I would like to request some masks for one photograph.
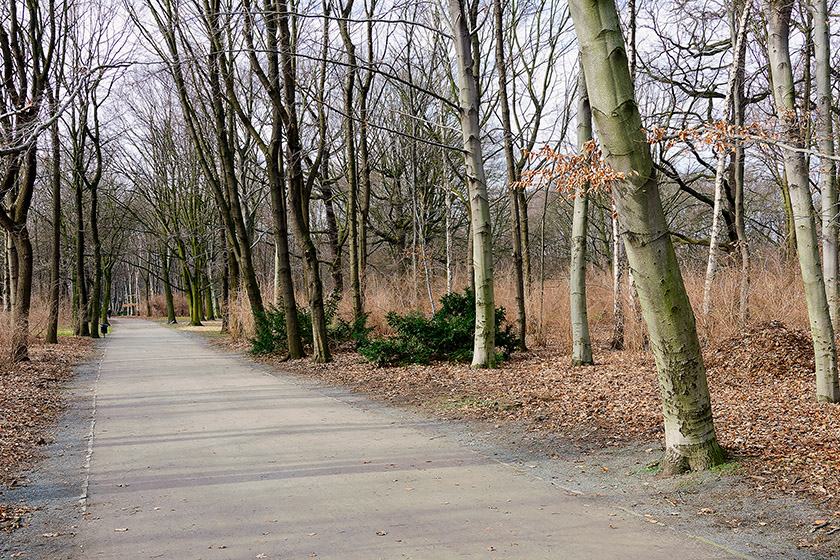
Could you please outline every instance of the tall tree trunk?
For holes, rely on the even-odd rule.
[[[623,350],[625,342],[625,319],[623,289],[623,277],[626,261],[626,254],[616,214],[615,204],[613,202],[611,219],[612,233],[612,269],[613,291],[613,329],[610,341],[610,347],[614,350]]]
[[[58,119],[50,126],[51,132],[52,151],[50,179],[51,183],[52,209],[52,244],[50,256],[49,314],[45,339],[47,343],[57,343],[60,295],[59,286],[61,279],[60,263],[61,253],[61,177],[60,144],[58,125]],[[50,107],[50,113],[55,119],[58,111],[57,101],[52,88],[47,89]]]
[[[103,299],[102,297],[103,304],[101,307],[101,316],[100,320],[102,325],[107,325],[110,323],[109,316],[111,306],[112,288],[112,272],[115,261],[113,261],[103,267]]]
[[[503,36],[503,20],[501,0],[494,0],[495,30],[495,46],[496,62],[499,84],[499,102],[501,107],[503,134],[503,142],[506,162],[507,178],[510,208],[510,216],[516,311],[516,329],[518,341],[518,348],[521,352],[526,350],[526,329],[525,290],[523,274],[523,261],[520,204],[519,189],[516,185],[517,178],[516,163],[514,158],[510,109],[508,100],[507,81],[507,69]]]
[[[750,258],[749,243],[746,233],[744,196],[745,154],[744,146],[742,140],[735,140],[735,147],[732,164],[733,168],[733,183],[735,187],[734,205],[735,223],[735,229],[739,254],[741,258],[739,314],[739,322],[742,327],[747,325],[749,318],[750,273]],[[734,92],[734,123],[737,130],[744,126],[746,105],[745,94],[745,62],[746,41],[741,42],[740,64],[736,70],[736,86]],[[733,9],[732,20],[732,26],[735,22],[736,15]],[[735,34],[734,29],[731,35]]]
[[[353,117],[354,111],[354,95],[357,66],[357,61],[355,52],[356,48],[350,36],[347,25],[347,21],[351,14],[354,0],[346,0],[342,8],[342,16],[339,20],[339,26],[347,55],[347,75],[344,87],[345,135],[345,144],[347,159],[347,185],[348,191],[347,226],[349,231],[350,277],[353,320],[357,320],[363,315],[362,290],[361,292],[358,222],[358,175],[355,130]]]
[[[828,301],[820,263],[819,248],[814,220],[807,163],[802,152],[785,149],[783,155],[796,230],[796,242],[808,310],[815,356],[818,401],[837,403],[840,399],[835,342]],[[802,148],[804,144],[800,130],[801,122],[797,112],[794,83],[790,59],[789,38],[792,4],[787,0],[769,0],[767,5],[768,51],[776,108],[784,140],[793,147]]]
[[[479,368],[492,367],[496,364],[495,347],[495,318],[491,223],[480,137],[479,114],[479,94],[477,88],[472,50],[472,38],[468,30],[463,0],[450,0],[450,10],[458,70],[459,98],[460,105],[459,109],[463,139],[467,183],[470,202],[473,248],[473,277],[475,282],[476,318],[472,367]]]
[[[811,6],[813,11],[816,85],[817,95],[817,134],[820,153],[830,156],[821,160],[820,188],[822,203],[822,227],[823,273],[830,314],[835,331],[838,327],[838,308],[840,304],[840,293],[838,293],[838,235],[838,196],[835,173],[836,169],[834,160],[829,158],[835,154],[831,108],[832,101],[831,62],[827,0],[811,0]]]
[[[33,252],[25,219],[22,223],[18,223],[16,229],[12,235],[13,242],[16,248],[17,258],[18,280],[16,286],[15,302],[12,311],[13,332],[11,361],[28,361],[29,315],[31,303],[33,268]],[[36,165],[33,160],[30,165]]]
[[[704,289],[703,314],[708,315],[711,309],[711,294],[718,262],[718,251],[720,243],[721,224],[724,196],[724,175],[726,168],[727,154],[725,148],[720,148],[717,154],[717,165],[714,185],[715,191],[712,228],[711,232]],[[724,101],[724,122],[728,125],[730,121],[730,114],[738,71],[741,65],[740,57],[743,50],[741,46],[745,40],[746,32],[746,22],[751,9],[751,3],[746,3],[739,20],[738,29],[733,46],[733,59],[728,78]]]
[[[161,253],[162,273],[167,312],[167,324],[177,324],[177,319],[174,307],[174,301],[171,283],[169,249],[165,246]]]
[[[76,230],[76,255],[75,279],[77,286],[78,294],[78,336],[90,336],[89,321],[89,301],[85,269],[85,233],[83,205],[83,181],[81,175],[82,170],[78,168],[75,172],[76,176],[74,180],[75,205],[77,225]],[[77,162],[78,166],[82,162]]]
[[[706,469],[723,461],[723,453],[715,436],[707,381],[693,314],[668,231],[649,147],[643,131],[614,0],[571,0],[569,4],[581,50],[591,107],[602,150],[609,166],[625,176],[612,187],[630,266],[634,275],[657,366],[665,427],[666,452],[661,464],[665,474]]]
[[[281,4],[282,11],[278,16],[279,39],[286,111],[284,118],[287,143],[286,149],[289,178],[289,201],[293,226],[297,240],[303,254],[304,272],[312,319],[313,337],[313,361],[320,363],[332,361],[328,344],[326,319],[323,298],[323,288],[320,275],[319,260],[309,227],[309,198],[316,171],[311,172],[308,182],[304,180],[302,164],[303,151],[299,134],[296,104],[296,78],[293,63],[293,52],[289,22],[291,11],[289,3],[284,0]],[[317,170],[323,151],[323,145],[312,168]]]
[[[579,187],[575,194],[574,203],[571,242],[570,286],[570,309],[572,329],[572,365],[593,365],[593,360],[591,342],[588,324],[586,290],[586,257],[588,214],[588,183]],[[583,67],[581,67],[578,83],[577,145],[579,153],[583,155],[587,154],[587,145],[593,138],[591,112]]]
[[[369,94],[372,87],[375,74],[372,68],[368,69],[360,86],[358,95],[359,101],[359,145],[360,167],[359,171],[361,188],[358,215],[359,261],[359,270],[361,290],[364,296],[366,283],[367,255],[368,249],[367,242],[371,192],[372,187],[369,138]],[[366,16],[368,20],[366,26],[367,61],[369,65],[373,65],[374,57],[373,20],[377,0],[370,0],[366,5]]]
[[[99,318],[101,314],[102,270],[102,265],[101,242],[99,235],[98,220],[98,185],[95,184],[91,186],[91,200],[90,215],[91,237],[93,246],[94,274],[93,283],[90,301],[90,316],[91,320],[90,331],[91,338],[99,338]]]
[[[286,329],[288,357],[292,359],[299,359],[305,356],[301,337],[290,259],[285,191],[285,184],[281,136],[281,122],[279,112],[276,116],[276,123],[269,148],[269,156],[277,165],[269,165],[269,182],[270,186],[272,215],[274,230],[274,239],[277,255],[279,289],[284,311],[284,320]]]

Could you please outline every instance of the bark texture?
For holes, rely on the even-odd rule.
[[[840,401],[840,389],[838,382],[837,361],[834,334],[820,261],[819,248],[809,182],[809,173],[805,155],[801,152],[785,149],[783,156],[796,234],[796,244],[804,287],[815,354],[817,393],[817,401],[836,402]],[[804,144],[800,131],[801,124],[796,105],[794,82],[790,60],[789,39],[792,5],[788,0],[769,0],[766,8],[768,51],[776,108],[784,139],[790,146],[802,148]]]
[[[665,428],[666,450],[662,465],[664,474],[706,469],[723,461],[724,457],[716,438],[712,417],[709,392],[692,310],[668,232],[648,143],[643,131],[614,0],[573,0],[569,4],[579,42],[593,117],[602,150],[609,166],[625,176],[612,187],[630,267],[634,276],[657,367]]]
[[[495,319],[491,221],[482,154],[478,108],[479,98],[474,71],[475,62],[472,53],[473,41],[468,30],[463,0],[450,0],[450,9],[458,70],[459,98],[459,110],[464,148],[464,156],[471,213],[472,255],[476,302],[476,320],[472,367],[479,368],[495,366]]]
[[[571,246],[570,285],[570,310],[572,330],[572,356],[571,361],[573,365],[593,365],[593,361],[591,341],[588,324],[586,300],[586,254],[588,215],[588,183],[577,190],[574,200]],[[582,65],[578,81],[577,143],[579,152],[584,153],[587,143],[593,140],[591,112]]]

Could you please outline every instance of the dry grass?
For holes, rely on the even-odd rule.
[[[798,267],[777,258],[755,257],[752,270],[749,326],[777,319],[793,329],[808,329],[808,318]],[[684,282],[695,311],[699,336],[704,345],[736,335],[746,326],[739,324],[740,273],[736,265],[720,267],[714,288],[712,312],[704,317],[701,313],[705,270],[700,267],[683,267]],[[571,343],[568,275],[547,279],[541,287],[538,277],[534,279],[526,296],[526,311],[529,346],[554,346],[569,352]],[[387,276],[372,272],[367,280],[364,307],[370,314],[368,325],[374,327],[377,333],[385,335],[392,333],[385,320],[387,312],[394,310],[402,314],[414,309],[429,316],[432,309],[425,280],[420,276],[415,283],[411,276]],[[611,270],[591,268],[587,277],[588,316],[593,345],[606,350],[613,330],[613,295]],[[645,328],[636,302],[632,301],[624,278],[625,347],[630,350],[644,350],[646,342]],[[234,341],[243,341],[254,335],[254,326],[247,298],[240,293],[231,303],[231,335]],[[508,320],[514,321],[515,299],[513,279],[509,270],[497,270],[495,286],[496,305],[505,308]],[[445,278],[435,278],[430,286],[436,307],[446,289]],[[350,293],[346,290],[337,309],[342,317],[349,318],[352,313]],[[462,290],[467,283],[465,270],[455,275],[455,289]],[[298,305],[306,305],[306,296],[299,292]],[[153,305],[153,309],[163,314],[165,306]]]

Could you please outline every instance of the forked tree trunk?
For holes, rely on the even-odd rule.
[[[569,4],[580,46],[592,112],[601,147],[609,166],[625,176],[614,184],[613,193],[630,266],[634,275],[657,366],[664,418],[666,451],[662,463],[663,472],[669,474],[690,470],[702,470],[722,462],[725,456],[717,441],[713,424],[708,386],[693,314],[668,231],[649,147],[643,131],[614,0],[571,0]]]
[[[290,25],[290,16],[292,9],[287,1],[280,2],[282,12],[278,14],[279,43],[281,55],[281,64],[285,101],[284,125],[286,130],[286,150],[289,178],[289,202],[291,219],[299,247],[303,254],[304,272],[312,320],[313,340],[313,361],[319,363],[332,361],[327,338],[327,328],[318,255],[309,227],[309,198],[314,176],[310,175],[309,180],[304,180],[302,164],[303,153],[298,126],[296,103],[296,83]],[[312,166],[317,169],[320,162],[317,159]]]
[[[783,155],[796,231],[796,243],[807,304],[815,356],[818,401],[833,402],[840,400],[835,342],[828,301],[820,263],[819,246],[813,214],[808,167],[803,152],[784,149]],[[768,52],[776,110],[782,130],[782,137],[792,147],[803,148],[804,144],[800,131],[800,120],[797,110],[789,47],[789,35],[792,5],[788,0],[769,0],[767,7]]]
[[[450,9],[458,70],[460,116],[463,138],[467,183],[471,209],[473,276],[475,282],[476,318],[472,367],[479,368],[495,366],[495,318],[492,251],[492,237],[490,215],[480,137],[477,90],[472,51],[472,39],[468,30],[463,0],[450,0]]]
[[[575,194],[574,203],[571,242],[570,285],[570,310],[572,330],[572,356],[571,361],[573,365],[593,365],[593,360],[591,342],[588,324],[586,300],[586,256],[588,213],[588,184],[580,187]],[[583,67],[581,67],[578,83],[578,93],[577,136],[578,150],[581,154],[585,153],[586,143],[593,140],[591,114]]]

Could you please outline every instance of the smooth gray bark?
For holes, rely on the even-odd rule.
[[[572,356],[571,361],[573,365],[593,365],[592,349],[587,316],[586,283],[586,256],[588,213],[588,183],[579,187],[575,194],[574,203],[571,242],[570,285],[570,310],[572,330]],[[581,66],[578,82],[577,140],[579,153],[585,154],[587,143],[593,140],[591,112],[583,67]]]
[[[831,108],[832,103],[831,62],[828,13],[826,0],[812,0],[811,5],[813,13],[814,29],[813,36],[815,52],[815,64],[817,103],[817,137],[820,152],[829,156],[822,160],[820,179],[822,229],[823,273],[830,314],[835,330],[838,326],[838,306],[840,306],[840,296],[838,289],[838,196],[835,173],[836,169],[835,161],[829,158],[835,155]]]
[[[663,210],[649,146],[643,131],[614,0],[572,0],[569,4],[580,46],[592,112],[602,151],[608,165],[625,177],[613,185],[613,194],[630,267],[634,276],[657,367],[664,419],[666,452],[662,462],[663,472],[667,474],[690,470],[702,470],[723,462],[724,456],[716,438],[705,371],[693,313],[682,279]]]
[[[495,366],[495,319],[492,249],[492,236],[490,214],[481,146],[478,107],[479,99],[475,76],[472,49],[472,38],[468,29],[463,0],[449,0],[458,71],[459,97],[459,111],[463,138],[467,183],[471,209],[473,274],[475,284],[476,318],[472,367],[479,368]]]
[[[809,172],[805,157],[802,152],[787,149],[782,151],[794,219],[796,243],[807,304],[815,356],[817,391],[817,401],[836,402],[840,401],[840,388],[838,384],[837,360],[834,334],[820,261],[819,249],[809,182]],[[786,0],[769,0],[766,6],[768,53],[775,102],[783,139],[792,146],[802,148],[804,143],[800,131],[801,120],[797,110],[793,75],[790,58],[789,39],[792,5]]]

